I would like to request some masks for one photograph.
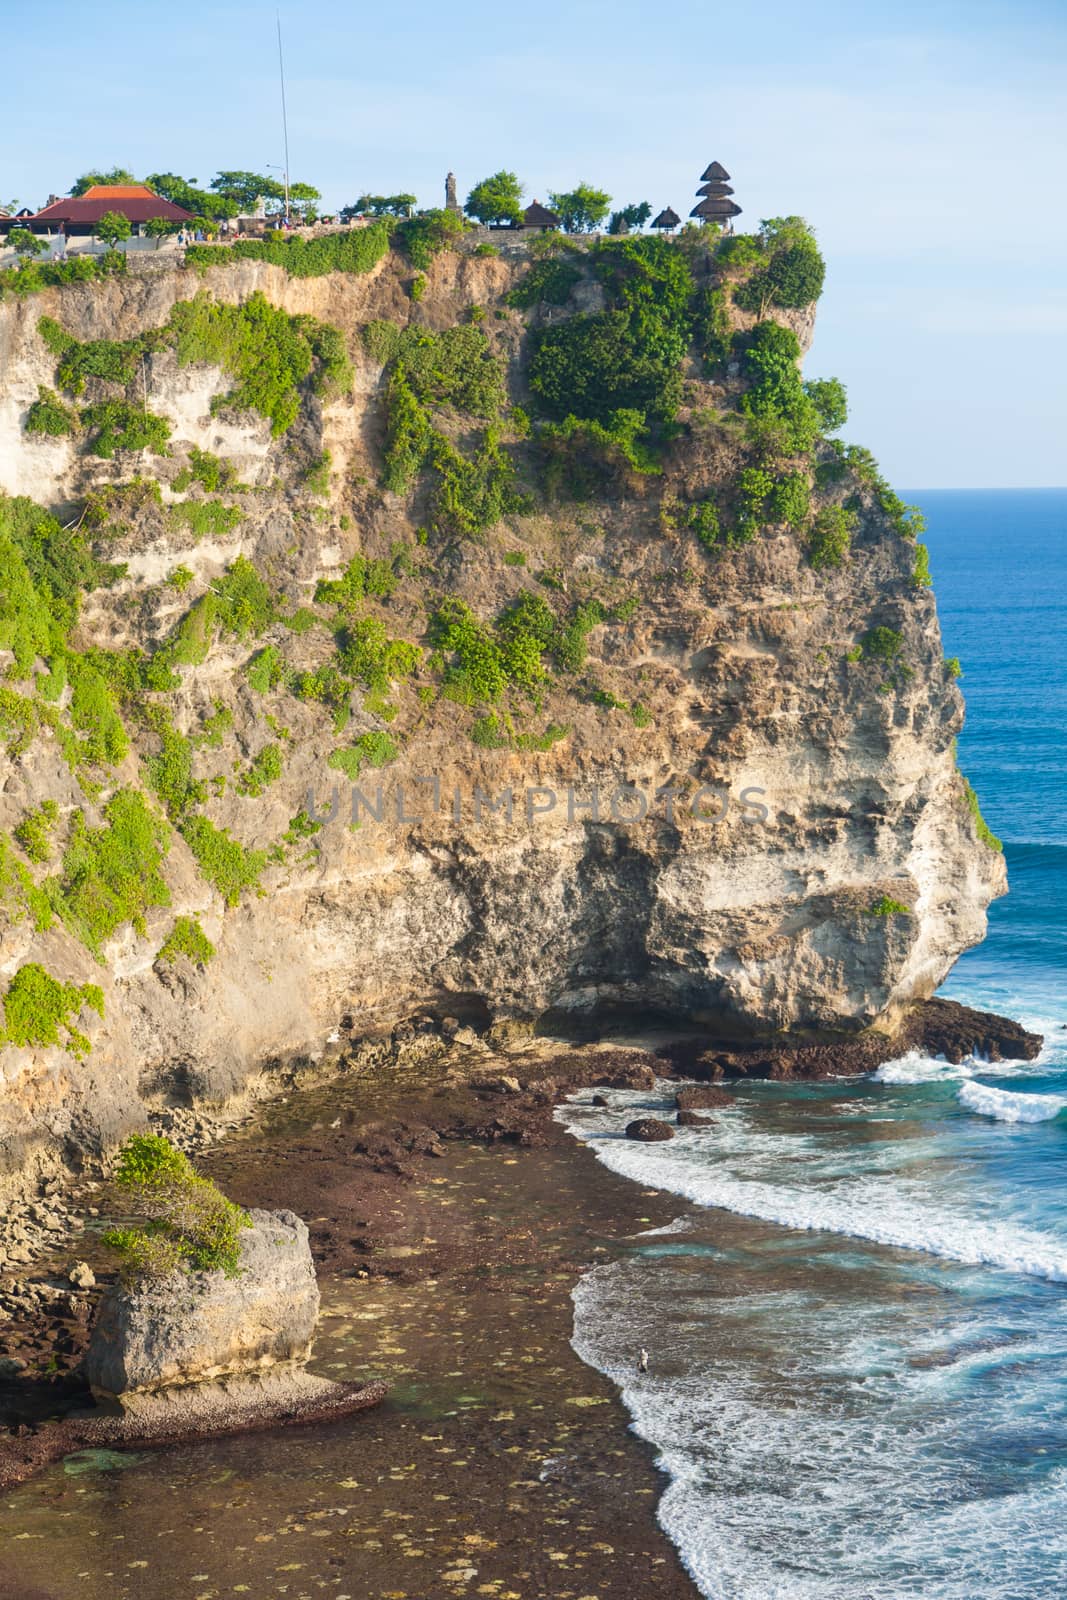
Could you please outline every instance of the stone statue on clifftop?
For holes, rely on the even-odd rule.
[[[446,177],[446,196],[445,207],[447,211],[459,213],[461,208],[458,201],[457,190],[457,181],[454,173],[450,171]]]

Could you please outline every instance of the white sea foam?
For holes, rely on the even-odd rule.
[[[1030,1123],[1055,1119],[1067,1106],[1067,1098],[1053,1095],[1018,1093],[1002,1090],[973,1081],[967,1081],[961,1087],[957,1097],[961,1105],[971,1112],[1009,1123]]]
[[[626,1261],[595,1270],[575,1288],[574,1346],[580,1357],[618,1382],[636,1432],[652,1444],[670,1481],[658,1507],[659,1520],[707,1600],[995,1600],[1047,1600],[1067,1587],[1067,1550],[1058,1534],[1067,1510],[1067,1472],[1054,1470],[1007,1495],[978,1438],[972,1454],[958,1432],[971,1368],[1014,1359],[1011,1385],[982,1388],[981,1420],[973,1418],[972,1432],[1012,1443],[1015,1413],[1042,1415],[1055,1400],[1067,1310],[1062,1301],[1044,1302],[1049,1320],[1039,1340],[1011,1344],[996,1313],[992,1324],[965,1305],[956,1319],[913,1300],[900,1324],[897,1302],[833,1300],[829,1281],[813,1282],[811,1294],[702,1299],[703,1326],[694,1332],[694,1291],[673,1294],[671,1268]],[[910,1358],[929,1343],[963,1359],[915,1367]],[[654,1353],[650,1374],[635,1374],[630,1346],[643,1343]],[[1051,1358],[1054,1370],[1017,1366],[1024,1349],[1029,1358]],[[1058,1433],[1054,1414],[1045,1437],[1054,1448]]]
[[[988,1266],[1058,1282],[1067,1282],[1067,1239],[953,1202],[952,1192],[897,1173],[882,1174],[876,1160],[871,1170],[852,1177],[837,1159],[825,1170],[818,1151],[803,1149],[813,1141],[751,1131],[743,1109],[717,1114],[718,1127],[711,1137],[702,1131],[666,1143],[644,1144],[625,1139],[622,1131],[636,1108],[616,1094],[610,1109],[592,1113],[587,1105],[559,1107],[558,1118],[612,1170],[646,1187],[656,1187],[708,1208],[719,1208],[800,1231],[834,1233],[974,1266]]]
[[[939,1057],[930,1057],[912,1050],[899,1059],[886,1063],[874,1072],[873,1080],[892,1085],[918,1085],[971,1079],[975,1075],[1008,1077],[1012,1078],[1039,1075],[1049,1070],[1043,1056],[1035,1061],[1011,1060],[992,1063],[973,1056],[960,1063],[953,1063]]]

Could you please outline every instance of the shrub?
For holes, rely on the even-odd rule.
[[[932,586],[933,581],[929,565],[929,549],[924,543],[917,543],[915,551],[915,559],[911,578],[912,586],[919,588],[928,588]]]
[[[574,288],[583,276],[582,267],[571,258],[562,256],[546,258],[535,263],[521,280],[505,297],[505,303],[517,309],[526,310],[543,303],[554,306],[565,305]]]
[[[95,665],[86,657],[70,654],[66,659],[66,672],[72,691],[69,714],[72,727],[84,735],[77,747],[79,759],[101,765],[114,765],[122,761],[128,751],[129,742],[109,685]]]
[[[785,524],[798,531],[807,522],[810,512],[810,486],[806,472],[792,472],[780,478],[771,491],[769,502],[769,512],[772,521]]]
[[[734,299],[740,307],[763,317],[770,306],[792,309],[805,307],[820,298],[825,276],[825,265],[813,233],[800,217],[764,220],[757,242],[760,267],[747,282],[734,290]],[[735,254],[733,260],[736,265],[739,259]]]
[[[836,378],[820,380],[808,380],[803,385],[804,391],[814,405],[823,430],[828,433],[837,431],[847,423],[847,398],[845,386]]]
[[[243,555],[237,557],[215,588],[216,616],[221,628],[241,639],[261,635],[275,618],[277,608],[269,587],[259,576],[250,560]]]
[[[720,521],[717,507],[711,499],[707,499],[702,502],[692,504],[687,508],[685,520],[687,526],[691,528],[700,542],[708,549],[713,549],[718,544],[720,536]]]
[[[58,806],[54,800],[46,799],[38,808],[27,813],[14,830],[14,836],[31,861],[38,863],[46,862],[51,856],[51,835],[58,821]]]
[[[157,953],[156,960],[172,965],[181,955],[200,967],[204,967],[216,953],[215,948],[203,931],[196,917],[180,916],[175,919],[171,932]]]
[[[165,580],[168,586],[174,589],[179,593],[184,593],[194,580],[195,576],[191,569],[181,564],[170,572]]]
[[[244,410],[255,410],[270,421],[275,437],[290,429],[299,412],[299,386],[311,377],[318,389],[350,383],[351,371],[339,333],[309,316],[291,316],[273,305],[258,291],[240,306],[214,303],[201,293],[194,300],[179,302],[173,309],[168,326],[180,364],[203,362],[220,367],[238,380],[233,391],[212,405],[215,410],[227,405]]]
[[[74,814],[59,879],[51,884],[56,910],[69,931],[99,960],[103,944],[125,923],[131,922],[139,934],[145,931],[144,913],[151,907],[169,905],[170,895],[160,867],[170,847],[165,823],[149,808],[140,792],[127,788],[117,790],[104,808],[104,827],[90,828],[82,811]]]
[[[901,633],[885,626],[876,626],[868,631],[861,640],[864,658],[890,662],[896,659],[902,649],[903,637]]]
[[[266,694],[284,680],[286,673],[286,667],[284,659],[275,645],[268,645],[254,656],[246,665],[245,670],[249,685],[257,694]]]
[[[32,403],[28,411],[25,427],[26,433],[36,433],[56,437],[74,434],[80,429],[80,420],[75,408],[66,406],[54,391],[44,386],[38,386],[38,399]]]
[[[29,915],[36,932],[46,932],[53,922],[52,907],[46,890],[36,884],[31,873],[15,854],[10,838],[0,831],[0,903],[8,923],[16,924]]]
[[[216,499],[181,502],[169,508],[169,517],[173,526],[187,529],[196,541],[203,537],[221,538],[233,530],[241,520],[242,513],[238,507],[228,505]]]
[[[104,1014],[104,997],[99,986],[89,983],[82,985],[66,984],[56,979],[37,963],[26,963],[15,972],[4,998],[4,1028],[1,1041],[17,1048],[58,1046],[62,1042],[66,1050],[77,1057],[84,1057],[91,1048],[90,1041],[72,1022],[86,1005],[91,1008],[102,1018]],[[61,1042],[59,1031],[62,1027],[67,1038]]]
[[[883,918],[895,915],[911,915],[911,908],[905,904],[887,895],[884,895],[869,908],[869,915]]]
[[[128,1282],[148,1281],[176,1272],[221,1271],[228,1279],[240,1275],[240,1232],[252,1223],[248,1215],[226,1198],[213,1182],[196,1174],[189,1160],[161,1135],[135,1135],[121,1148],[115,1173],[116,1183],[130,1195],[138,1211],[147,1219],[144,1227],[112,1228],[103,1234],[103,1241],[118,1252],[123,1261],[122,1276]]]
[[[818,435],[819,419],[815,404],[804,391],[797,364],[800,354],[799,342],[792,331],[773,322],[760,322],[752,332],[742,358],[743,369],[752,384],[741,400],[741,412],[757,422],[777,424],[781,446],[792,453],[805,453],[812,448]]]
[[[254,757],[249,767],[238,779],[236,785],[238,793],[244,796],[257,798],[262,795],[266,788],[281,776],[283,768],[282,756],[279,747],[275,744],[267,744]]]
[[[821,509],[816,516],[808,546],[808,554],[811,565],[816,570],[840,566],[848,555],[851,543],[851,535],[856,519],[854,514],[839,506],[828,506]]]
[[[195,445],[191,445],[189,451],[189,465],[175,478],[173,486],[178,492],[183,492],[192,481],[198,481],[210,495],[226,491],[236,491],[241,487],[235,467],[212,453],[201,450]]]
[[[453,246],[457,237],[464,231],[465,225],[461,217],[448,210],[430,209],[403,220],[396,226],[394,240],[404,252],[413,266],[423,271],[429,268],[438,253]]]
[[[966,805],[973,819],[978,839],[989,848],[997,852],[1003,852],[1003,842],[992,832],[982,815],[977,795],[969,780],[961,775]]]
[[[177,731],[171,722],[169,713],[160,706],[157,726],[160,742],[160,751],[147,759],[144,764],[147,781],[162,803],[169,818],[177,824],[197,805],[207,798],[207,785],[193,776],[193,742]]]
[[[403,370],[399,369],[392,374],[387,393],[387,432],[384,463],[383,484],[390,491],[401,493],[408,489],[429,458],[435,436],[428,414],[418,400]]]
[[[378,618],[366,617],[352,620],[345,628],[338,657],[339,666],[347,676],[373,691],[384,694],[392,681],[407,677],[417,668],[422,656],[421,648],[409,641],[391,638]]]
[[[267,862],[267,852],[247,848],[231,837],[227,830],[218,828],[205,817],[196,814],[183,823],[181,831],[198,865],[203,877],[217,889],[228,906],[236,906],[244,890],[256,888]]]
[[[169,455],[168,442],[172,428],[167,419],[121,400],[106,400],[85,408],[80,413],[80,421],[90,432],[89,452],[103,459],[112,459],[118,451],[150,450],[159,455]]]
[[[435,511],[445,527],[460,534],[473,535],[491,528],[506,515],[528,509],[528,500],[514,488],[514,464],[502,444],[499,429],[490,425],[472,459],[465,457],[440,435],[435,436],[432,461],[440,476],[435,499]]]
[[[479,701],[494,702],[502,694],[508,680],[503,653],[491,630],[459,599],[448,599],[440,606],[431,619],[431,641],[437,647],[454,655],[457,661],[446,671],[444,683],[451,696],[469,704]]]
[[[353,783],[357,780],[364,765],[377,769],[397,760],[398,748],[391,736],[381,731],[371,731],[360,736],[351,747],[334,750],[328,760],[328,767],[343,772]]]
[[[332,455],[328,449],[316,456],[306,470],[303,477],[303,487],[308,494],[317,497],[326,497],[329,492],[329,478]]]
[[[954,656],[945,659],[943,664],[946,675],[953,680],[957,680],[963,677],[963,670],[959,657]]]
[[[365,227],[309,239],[288,235],[280,231],[269,234],[264,240],[241,240],[224,249],[210,246],[192,246],[186,249],[185,264],[200,269],[231,266],[242,260],[261,260],[280,266],[292,277],[321,276],[335,271],[362,275],[372,270],[389,249],[389,230],[383,222]]]

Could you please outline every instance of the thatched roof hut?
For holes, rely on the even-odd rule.
[[[533,229],[550,229],[557,230],[561,228],[562,222],[560,216],[543,205],[535,199],[531,205],[527,207],[523,215],[522,227]]]
[[[652,221],[651,227],[658,230],[671,231],[679,226],[681,219],[669,205]]]

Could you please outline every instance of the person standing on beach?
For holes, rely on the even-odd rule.
[[[638,1373],[647,1373],[649,1366],[649,1358],[647,1350],[640,1348],[637,1366]]]

